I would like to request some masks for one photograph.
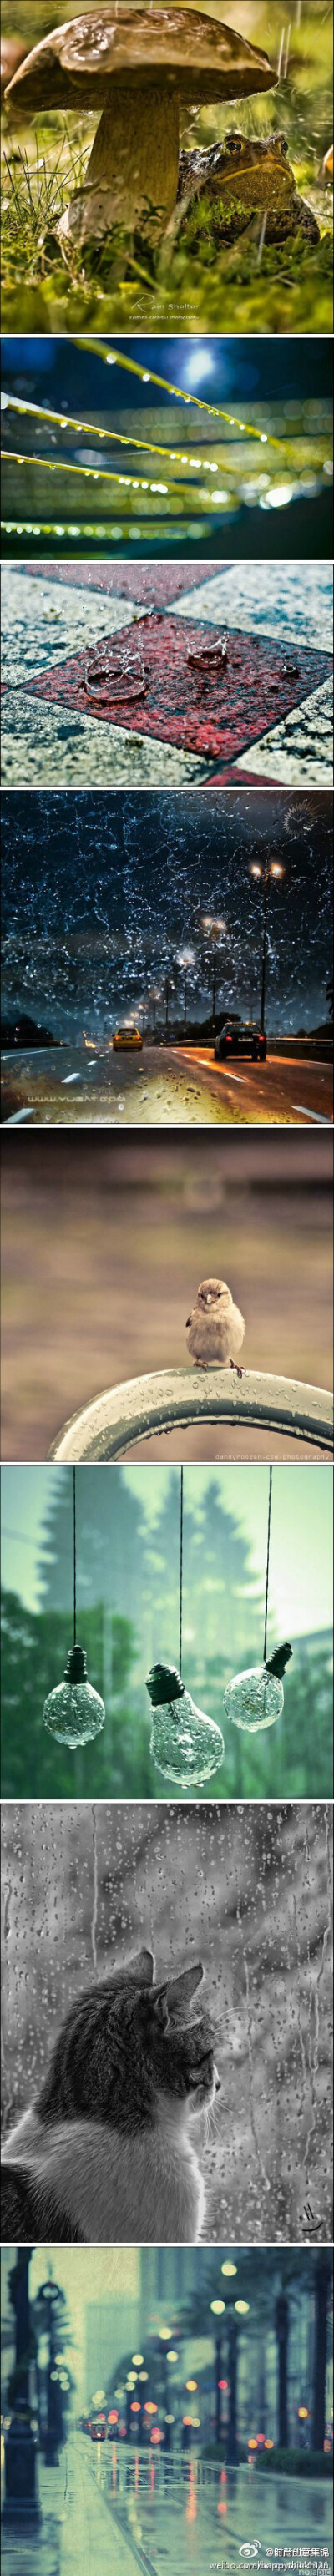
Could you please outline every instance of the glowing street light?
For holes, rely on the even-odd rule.
[[[263,863],[251,862],[249,872],[253,879],[263,883],[263,935],[260,1022],[261,1034],[265,1029],[265,997],[267,950],[267,919],[268,893],[271,880],[281,880],[285,874],[285,867],[280,863],[269,860]]]
[[[201,927],[205,940],[213,947],[213,976],[212,999],[212,1011],[213,1031],[214,1037],[216,1030],[216,978],[217,968],[216,964],[217,952],[217,947],[221,945],[222,941],[229,936],[227,921],[218,916],[203,915],[201,921]]]
[[[233,2261],[225,2260],[222,2264],[221,2268],[222,2274],[226,2277],[234,2277],[237,2272],[237,2266]]]
[[[183,973],[184,981],[184,1033],[186,1032],[187,1014],[187,989],[189,973],[195,964],[195,952],[191,949],[183,948],[178,951],[176,960],[177,964]]]

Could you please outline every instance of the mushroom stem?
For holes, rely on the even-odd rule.
[[[141,216],[145,216],[145,234],[154,244],[163,234],[177,197],[179,157],[179,113],[177,87],[164,81],[136,84],[125,80],[118,85],[113,84],[96,132],[84,183],[76,192],[58,227],[58,240],[66,258],[71,245],[80,247],[89,240],[99,240],[118,223],[132,235]]]

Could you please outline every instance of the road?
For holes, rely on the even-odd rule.
[[[37,1124],[95,1124],[111,1126],[171,1126],[293,1124],[332,1124],[332,1067],[326,1063],[304,1063],[298,1058],[268,1057],[265,1066],[236,1061],[231,1067],[215,1064],[212,1047],[168,1046],[144,1046],[140,1054],[115,1054],[111,1047],[100,1054],[86,1052],[78,1045],[7,1054],[2,1058],[2,1114],[6,1122]]]
[[[48,2473],[39,2462],[38,2476],[42,2521],[33,2537],[6,2529],[3,2536],[3,2576],[38,2576],[136,2576],[137,2569],[150,2576],[178,2576],[207,2576],[212,2569],[242,2570],[249,2562],[266,2570],[266,2576],[299,2576],[303,2565],[303,2576],[331,2576],[331,2487],[314,2480],[306,2481],[243,2469],[229,2472],[193,2458],[167,2460],[123,2446],[93,2445],[78,2432],[71,2437],[57,2469]],[[251,2562],[243,2554],[248,2545],[255,2551]]]
[[[280,2549],[282,2576],[300,2576],[300,2549],[320,2550],[310,2561],[309,2576],[330,2576],[331,2491],[316,2483],[249,2472],[248,2466],[239,2471],[221,2471],[188,2458],[176,2463],[123,2451],[91,2447],[80,2440],[74,2472],[77,2512],[83,2517],[78,2526],[77,2557],[70,2550],[71,2512],[61,2560],[61,2576],[87,2576],[103,2576],[106,2564],[109,2576],[134,2576],[138,2567],[148,2576],[178,2576],[207,2576],[208,2570],[225,2567],[230,2571],[247,2567],[247,2559],[239,2555],[248,2543],[255,2545],[268,2576],[280,2576]],[[92,2503],[94,2482],[99,2486],[98,2550],[91,2555],[92,2541],[87,2538],[94,2530]],[[100,2495],[108,2528],[108,2558],[104,2555]],[[304,2576],[309,2574],[305,2556]]]
[[[205,1081],[210,1077],[210,1083],[229,1109],[230,1124],[242,1113],[242,1123],[260,1124],[265,1123],[293,1124],[314,1123],[332,1124],[333,1116],[333,1078],[331,1065],[326,1062],[305,1062],[298,1055],[286,1057],[269,1053],[264,1065],[234,1059],[231,1065],[215,1063],[212,1047],[184,1047],[177,1049],[177,1060],[195,1065]],[[235,1090],[238,1094],[238,1111],[235,1106]]]

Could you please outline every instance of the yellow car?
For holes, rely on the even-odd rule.
[[[114,1031],[113,1038],[113,1047],[115,1050],[130,1049],[132,1048],[142,1050],[142,1035],[139,1029],[135,1025],[126,1023]]]

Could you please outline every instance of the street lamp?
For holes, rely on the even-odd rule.
[[[150,989],[150,1000],[152,1004],[153,1035],[155,1035],[156,1023],[156,1006],[162,998],[162,989],[161,985],[153,985]]]
[[[168,971],[165,978],[164,990],[166,1007],[165,1026],[165,1034],[166,1040],[169,1032],[169,1002],[170,996],[174,991],[174,980]]]
[[[204,937],[213,949],[213,973],[212,1006],[213,1034],[215,1037],[216,1029],[216,985],[217,967],[216,963],[217,949],[223,937],[228,937],[228,927],[225,920],[215,916],[202,916],[201,926]]]
[[[261,1034],[265,1029],[265,997],[267,950],[267,915],[269,883],[271,879],[278,880],[282,879],[285,873],[285,867],[279,863],[269,861],[265,863],[251,863],[249,874],[255,879],[263,882],[263,935],[260,1022]]]
[[[247,2316],[250,2311],[250,2303],[242,2299],[235,2300],[231,2297],[226,2301],[217,2298],[210,2301],[211,2311],[216,2318],[226,2314],[228,2341],[228,2374],[229,2408],[226,2458],[228,2465],[236,2465],[238,2457],[237,2442],[237,2375],[238,2353],[238,2318]],[[216,2438],[218,2445],[221,2438],[221,2392],[226,2383],[221,2376],[222,2368],[221,2329],[219,2325],[217,2332],[215,2344],[216,2374]],[[235,2272],[238,2267],[225,2263],[222,2269],[226,2272]]]
[[[2,2520],[4,2524],[21,2522],[23,2529],[40,2520],[40,2509],[36,2485],[37,2446],[32,2413],[30,2390],[31,2369],[35,2354],[35,2343],[32,2328],[29,2298],[29,2268],[33,2249],[27,2246],[18,2248],[14,2266],[10,2274],[10,2297],[15,2316],[15,2361],[9,2384],[8,2395],[9,2415],[5,2433],[5,2489]]]
[[[185,948],[177,952],[177,964],[183,972],[184,978],[184,1033],[186,1033],[187,999],[187,990],[188,976],[191,969],[195,964],[195,954],[193,950]]]

